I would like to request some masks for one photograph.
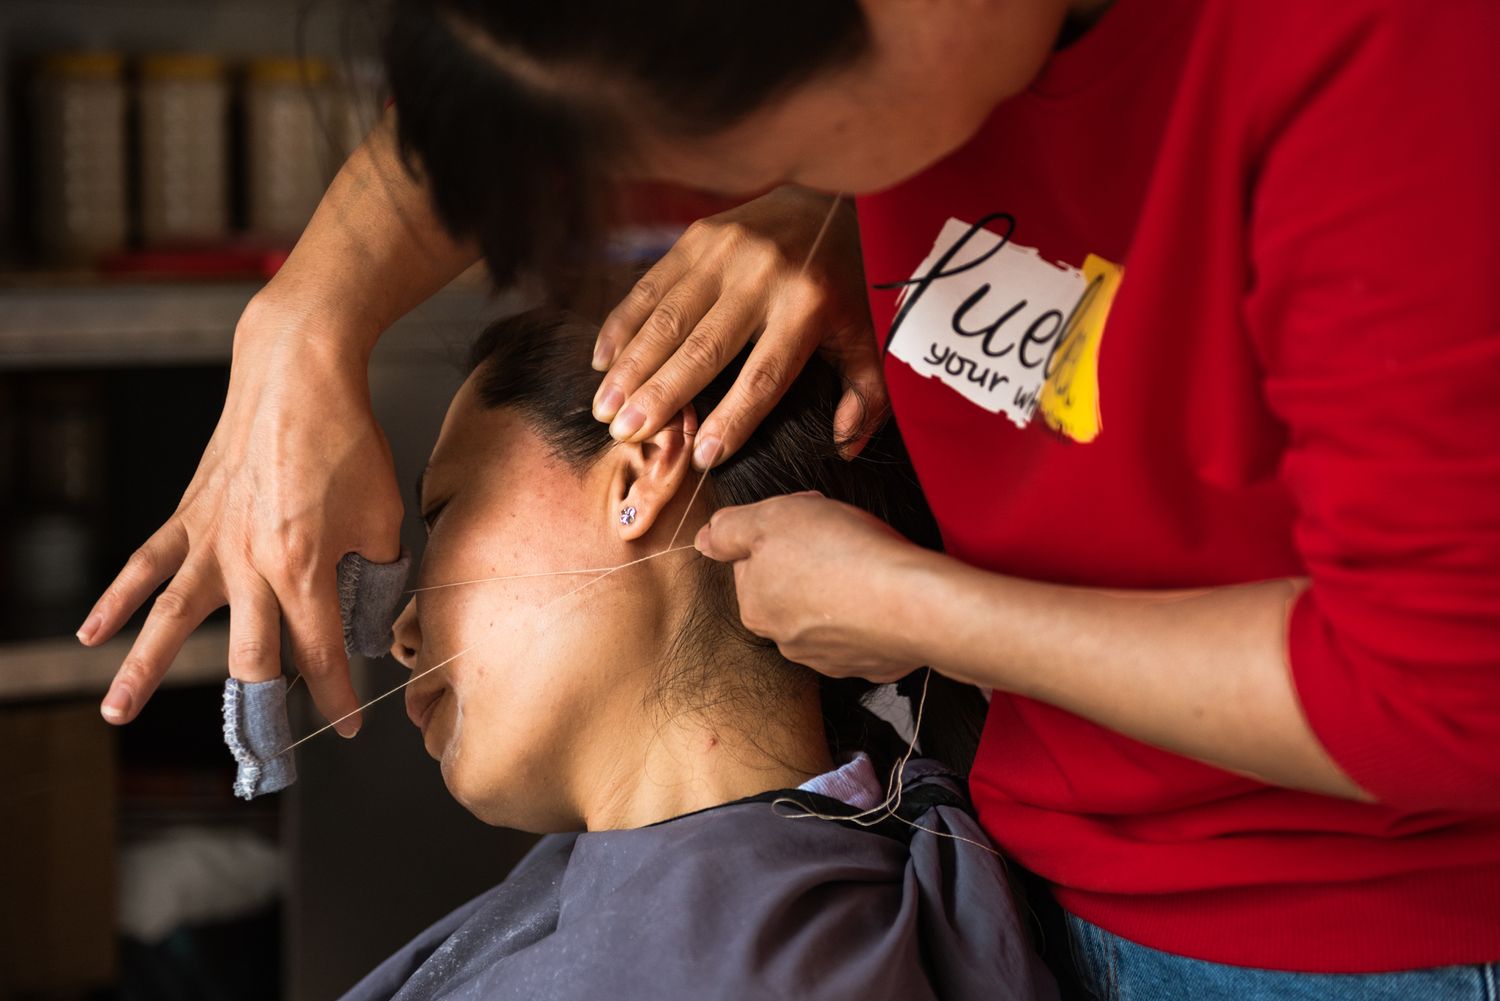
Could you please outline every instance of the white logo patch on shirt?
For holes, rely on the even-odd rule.
[[[972,224],[949,218],[932,249],[900,292],[888,351],[921,375],[937,379],[990,413],[1003,413],[1018,427],[1027,427],[1040,406],[1050,425],[1077,441],[1091,441],[1099,432],[1096,355],[1105,320],[1124,270],[1091,254],[1082,269],[1045,261],[1036,249],[1014,245],[1009,238],[1016,224],[1011,216],[997,213]],[[996,221],[1005,228],[1000,235],[984,227]]]

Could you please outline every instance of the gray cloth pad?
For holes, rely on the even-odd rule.
[[[286,704],[287,683],[284,677],[278,677],[269,681],[247,684],[232,678],[226,680],[223,697],[224,739],[237,764],[237,773],[233,788],[235,796],[248,800],[262,794],[278,791],[292,784],[296,778],[295,762],[291,752],[277,754],[292,742]]]
[[[392,627],[398,613],[411,563],[410,555],[405,553],[395,562],[387,564],[372,563],[356,553],[348,553],[339,561],[337,572],[339,601],[346,649],[349,653],[373,658],[387,654],[392,641]]]
[[[245,799],[284,789],[296,780],[295,762],[291,753],[279,753],[292,742],[286,703],[287,684],[284,677],[249,685],[231,678],[225,682],[223,705],[225,741],[238,766],[234,794]],[[338,564],[338,593],[346,652],[375,658],[389,651],[394,623],[410,567],[409,553],[390,564],[375,564],[354,553],[346,554]]]

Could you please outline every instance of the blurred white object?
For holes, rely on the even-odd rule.
[[[128,845],[121,851],[118,924],[122,933],[148,944],[159,943],[179,927],[240,917],[270,904],[282,892],[284,871],[281,854],[273,844],[250,832],[191,827],[172,828],[149,840]]]
[[[868,709],[893,727],[902,741],[908,744],[912,743],[914,738],[914,716],[912,703],[897,691],[895,684],[883,684],[874,689],[865,699],[865,704]]]
[[[257,235],[289,242],[298,237],[310,218],[337,167],[347,126],[345,116],[335,109],[336,97],[330,85],[328,66],[318,60],[258,59],[249,63],[244,95],[249,228]]]
[[[39,206],[39,238],[49,258],[69,263],[88,263],[99,254],[120,249],[125,243],[128,221],[126,186],[126,96],[121,55],[108,52],[57,53],[41,60],[33,87]]]
[[[208,55],[157,55],[141,60],[138,99],[142,236],[148,245],[214,242],[227,236],[229,228],[228,89],[221,60]]]

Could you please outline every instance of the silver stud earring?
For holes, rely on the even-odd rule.
[[[627,526],[633,524],[637,516],[637,509],[633,506],[627,506],[621,510],[619,517],[620,525]]]

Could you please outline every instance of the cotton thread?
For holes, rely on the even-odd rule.
[[[1000,853],[987,845],[963,836],[935,830],[905,819],[898,814],[904,792],[904,777],[906,765],[914,754],[921,727],[932,670],[927,667],[913,719],[912,738],[888,779],[886,800],[875,806],[851,815],[825,813],[810,810],[790,797],[781,797],[773,801],[772,807],[795,807],[799,812],[777,814],[787,819],[816,819],[851,822],[861,827],[873,827],[887,819],[893,819],[916,830],[971,845],[1002,859]],[[592,579],[554,599],[550,604],[574,595],[621,570],[662,556],[696,548],[674,545],[718,456],[710,457],[665,550],[614,567],[536,572],[474,579],[410,589],[407,594],[489,582],[569,575],[598,574]],[[351,712],[299,739],[272,756],[279,757],[423,677],[438,670],[474,649],[477,642],[438,664],[417,674]],[[826,235],[843,196],[840,192],[833,200],[799,272],[804,275]]]
[[[554,599],[549,604],[567,597],[620,570],[673,553],[694,549],[691,545],[667,549],[611,568],[552,571],[484,578],[414,589],[408,593],[472,584],[546,576],[573,575],[595,573],[600,575],[585,584]],[[477,642],[438,664],[414,675],[393,688],[379,695],[352,711],[328,723],[276,752],[272,757],[278,757],[326,731],[429,674],[445,666],[475,648]]]
[[[696,548],[690,545],[672,548],[612,567],[590,568],[532,572],[472,579],[409,589],[404,594],[412,594],[474,584],[503,581],[559,576],[594,574],[606,575],[628,567],[667,555],[672,552],[679,552]]]
[[[839,191],[835,196],[808,252],[798,274],[805,274],[822,242],[831,224],[837,210],[845,195]]]
[[[289,752],[298,746],[306,742],[400,690],[415,681],[443,667],[472,650],[479,644],[475,643],[434,666],[415,675],[396,687],[380,695],[354,710],[295,741],[273,754],[273,759]]]
[[[677,552],[695,550],[694,546],[675,546],[676,541],[711,470],[711,462],[703,471],[667,546],[661,551],[612,567],[533,572],[473,579],[410,589],[404,593],[411,594],[474,584],[555,576],[597,574],[592,579],[546,603],[547,606],[576,594],[621,570]],[[444,666],[473,649],[476,643],[439,664],[412,676],[403,682],[336,720],[332,721],[275,753],[272,757],[278,757],[420,679]]]
[[[810,810],[787,796],[773,801],[773,807],[790,806],[797,808],[800,813],[779,813],[787,819],[817,819],[852,822],[861,827],[872,827],[890,818],[918,830],[972,845],[1000,858],[1000,853],[990,847],[972,839],[931,829],[901,817],[897,813],[903,796],[905,767],[915,752],[932,671],[927,667],[913,721],[913,734],[907,748],[888,779],[886,800],[872,808],[851,815],[829,814]],[[844,195],[840,192],[834,198],[801,268],[801,273],[805,274],[822,242]]]
[[[777,812],[784,819],[814,819],[851,822],[863,828],[873,827],[891,818],[914,829],[974,846],[1003,860],[1003,856],[993,848],[970,838],[933,829],[906,819],[898,814],[903,796],[905,767],[914,754],[923,716],[932,670],[926,667],[921,691],[914,716],[912,737],[905,752],[894,767],[888,781],[886,800],[875,806],[853,814],[836,814],[812,810],[790,797],[780,797],[772,802],[772,807],[794,807],[798,812]]]

